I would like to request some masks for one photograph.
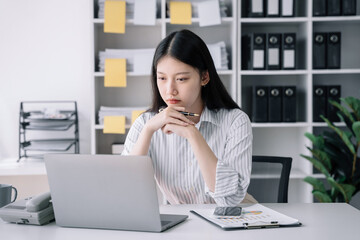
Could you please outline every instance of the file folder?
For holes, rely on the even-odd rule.
[[[269,87],[269,93],[268,108],[268,112],[269,122],[281,122],[282,120],[282,87]]]
[[[282,97],[283,101],[282,115],[284,123],[285,122],[295,122],[296,120],[297,105],[296,96],[296,87],[294,86],[284,86],[283,89],[283,93]]]
[[[269,17],[279,17],[280,13],[280,0],[266,0],[266,8],[267,8],[266,12],[266,16]]]
[[[244,35],[242,38],[242,69],[247,70],[260,70],[265,69],[266,50],[265,45],[266,47],[266,34],[258,33],[254,33],[249,35]]]
[[[326,1],[328,0],[313,0],[313,16],[326,16]]]
[[[340,68],[341,54],[341,33],[339,32],[330,32],[329,34],[328,32],[327,47],[327,68],[332,69],[338,69]]]
[[[294,15],[294,0],[281,0],[281,16],[284,17],[293,17]]]
[[[335,122],[339,122],[340,120],[336,113],[337,113],[338,109],[336,107],[329,103],[329,100],[332,100],[337,102],[340,103],[341,91],[341,86],[339,85],[335,85],[331,86],[328,86],[327,97],[327,117],[330,121]]]
[[[327,0],[327,15],[330,16],[337,16],[341,15],[341,0]]]
[[[252,121],[255,122],[267,122],[268,120],[268,87],[264,86],[253,86],[253,96]]]
[[[326,52],[327,44],[326,45],[327,39],[327,33],[323,33],[315,32],[313,36],[313,69],[323,69],[327,68],[326,64],[327,60]]]
[[[356,0],[342,0],[342,14],[345,15],[356,15]]]
[[[282,34],[270,33],[267,36],[267,69],[272,70],[277,70],[281,68],[281,38]]]
[[[282,45],[283,50],[282,53],[282,69],[295,69],[296,65],[296,34],[294,33],[285,33],[283,34]]]
[[[247,0],[247,12],[248,17],[264,17],[264,0]]]
[[[320,117],[320,115],[327,116],[327,88],[328,87],[324,86],[315,85],[313,88],[313,122],[323,122],[323,121]]]

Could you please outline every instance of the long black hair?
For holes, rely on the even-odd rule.
[[[154,56],[152,66],[152,77],[151,75],[153,94],[152,105],[149,111],[156,112],[163,106],[167,106],[161,97],[157,84],[157,65],[161,58],[165,56],[170,56],[186,64],[191,66],[199,71],[200,75],[208,70],[210,80],[207,84],[201,88],[201,96],[204,103],[209,110],[217,110],[222,108],[229,109],[239,108],[236,102],[230,96],[217,73],[212,57],[204,41],[194,33],[188,30],[181,30],[179,31],[173,32],[161,41],[157,47]]]

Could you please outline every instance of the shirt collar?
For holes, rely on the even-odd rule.
[[[217,110],[211,110],[209,109],[205,106],[202,112],[200,117],[200,121],[199,122],[198,121],[199,127],[202,122],[209,122],[216,125],[220,125],[222,123],[220,123],[216,113],[217,113]]]

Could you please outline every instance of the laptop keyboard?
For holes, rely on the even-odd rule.
[[[161,221],[161,225],[164,226],[172,222],[170,221]]]

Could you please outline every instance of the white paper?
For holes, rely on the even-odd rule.
[[[134,6],[134,24],[137,25],[155,25],[156,21],[156,0],[136,0]]]
[[[279,48],[269,48],[268,51],[268,65],[273,65],[278,66],[279,64]]]
[[[214,62],[214,64],[216,69],[221,69],[222,64],[221,63],[221,58],[222,60],[221,53],[221,47],[218,45],[208,45],[208,48]]]
[[[200,2],[197,4],[198,8],[199,20],[199,26],[201,27],[215,25],[221,24],[221,20],[219,4],[218,0],[207,0],[209,1]]]
[[[139,52],[141,53],[136,53],[134,56],[134,73],[139,74],[146,74],[150,75],[151,74],[151,70],[152,62],[154,54],[153,52]]]
[[[295,66],[295,50],[284,50],[284,54],[283,65],[284,68],[294,68]]]
[[[264,50],[254,50],[253,53],[253,68],[264,68]]]
[[[282,2],[282,16],[293,16],[293,1],[295,0],[281,0]]]
[[[263,13],[263,0],[249,0],[252,1],[252,13]]]
[[[267,0],[267,13],[270,15],[275,15],[279,14],[279,0]]]

